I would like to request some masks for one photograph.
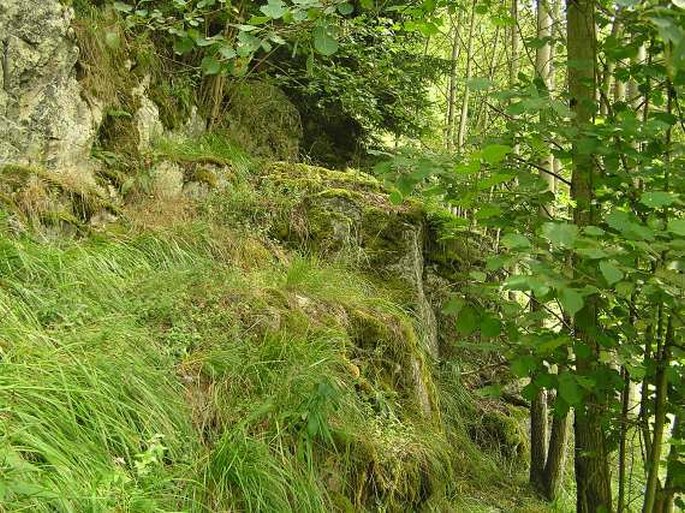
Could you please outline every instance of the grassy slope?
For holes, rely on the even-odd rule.
[[[263,223],[291,200],[255,192],[233,150],[208,139],[205,144],[163,149],[182,161],[224,160],[236,162],[232,186],[199,205],[188,204],[181,216],[178,205],[137,207],[140,222],[83,238],[41,242],[33,235],[11,236],[9,216],[3,216],[0,249],[0,511],[148,512],[175,511],[325,512],[330,511],[499,511],[547,511],[522,495],[515,475],[505,474],[506,463],[480,451],[468,438],[469,419],[475,412],[472,400],[450,368],[433,370],[432,376],[441,406],[441,422],[421,415],[389,358],[405,351],[416,322],[403,302],[403,291],[381,284],[346,261],[329,262],[294,252],[269,239]],[[359,347],[359,333],[373,329],[373,349]]]

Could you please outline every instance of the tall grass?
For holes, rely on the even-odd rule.
[[[236,249],[255,242],[247,235],[227,232],[199,222],[183,224],[181,231],[167,230],[120,237],[104,235],[85,240],[39,243],[27,237],[0,237],[0,511],[15,512],[212,512],[447,511],[459,491],[457,479],[474,479],[498,469],[475,450],[458,418],[468,409],[468,397],[456,397],[458,383],[443,388],[444,422],[422,415],[415,407],[406,378],[406,358],[422,358],[415,336],[415,321],[402,304],[403,293],[379,285],[343,266],[290,254],[256,259],[253,252]],[[425,380],[439,379],[427,370]]]

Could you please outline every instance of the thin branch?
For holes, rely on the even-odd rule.
[[[571,182],[558,174],[545,168],[518,155],[511,155],[514,159],[519,162],[527,165],[556,178],[558,180],[570,187],[571,186]]]

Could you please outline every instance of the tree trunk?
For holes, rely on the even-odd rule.
[[[553,418],[546,465],[545,464],[544,485],[544,494],[546,499],[551,502],[556,500],[563,478],[564,469],[566,465],[566,448],[568,436],[568,413],[561,416],[555,415]]]
[[[586,403],[575,410],[575,470],[577,490],[576,513],[609,513],[613,510],[607,446],[602,424],[606,407],[606,400],[601,395],[588,397]],[[596,42],[593,0],[568,0],[567,8],[568,60],[568,77],[571,108],[575,115],[574,122],[581,138],[583,128],[590,126],[596,107],[595,99],[596,83]],[[575,200],[574,221],[577,226],[594,225],[595,212],[593,207],[595,166],[591,155],[581,149],[578,143],[572,144],[572,175],[571,196]],[[596,296],[587,296],[583,308],[575,315],[574,326],[576,340],[591,351],[576,351],[576,372],[580,375],[591,375],[600,355],[596,336],[598,325]],[[582,268],[575,271],[582,273]]]
[[[457,66],[461,47],[459,31],[460,29],[460,22],[459,15],[453,22],[453,28],[452,32],[453,38],[451,52],[451,66],[449,80],[448,98],[446,128],[446,148],[451,151],[454,145],[456,101]]]
[[[510,51],[509,74],[509,86],[513,87],[516,82],[518,73],[518,59],[519,43],[518,20],[518,0],[511,0],[510,14],[513,21],[511,28],[510,39]]]
[[[538,47],[536,51],[536,76],[544,85],[545,89],[549,92],[551,88],[552,76],[552,48],[550,42],[552,22],[549,7],[546,0],[537,0],[537,38],[547,40],[544,44]],[[554,194],[556,190],[555,178],[553,174],[553,155],[549,152],[540,160],[539,165],[548,172],[541,172],[541,176],[545,180],[548,190]],[[551,214],[553,209],[551,201],[547,206],[547,213]],[[540,117],[543,123],[545,119],[545,115],[541,112]]]
[[[468,125],[468,119],[470,92],[469,82],[471,78],[472,62],[472,54],[473,44],[476,9],[476,0],[474,0],[471,6],[468,37],[466,52],[466,62],[465,77],[464,94],[462,100],[460,122],[458,136],[458,149],[461,153],[463,149]]]
[[[666,332],[666,336],[657,352],[657,369],[655,381],[656,388],[655,393],[653,436],[651,445],[652,449],[648,456],[646,467],[648,473],[642,512],[647,513],[657,513],[656,507],[657,499],[661,492],[659,484],[659,474],[664,434],[666,423],[668,384],[668,370],[671,358],[670,351],[670,344],[673,337],[673,327],[672,318],[669,316]]]
[[[531,402],[530,413],[530,471],[529,480],[534,489],[544,495],[544,477],[547,458],[548,428],[547,394],[545,390],[540,390],[535,396]]]

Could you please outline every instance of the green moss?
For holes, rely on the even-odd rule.
[[[192,170],[187,178],[187,181],[193,181],[205,184],[212,188],[216,188],[218,184],[218,178],[215,172],[206,168],[197,166]]]
[[[520,420],[510,412],[493,409],[484,411],[475,429],[476,439],[483,448],[496,454],[500,457],[511,462],[524,462],[527,449],[527,437]]]

